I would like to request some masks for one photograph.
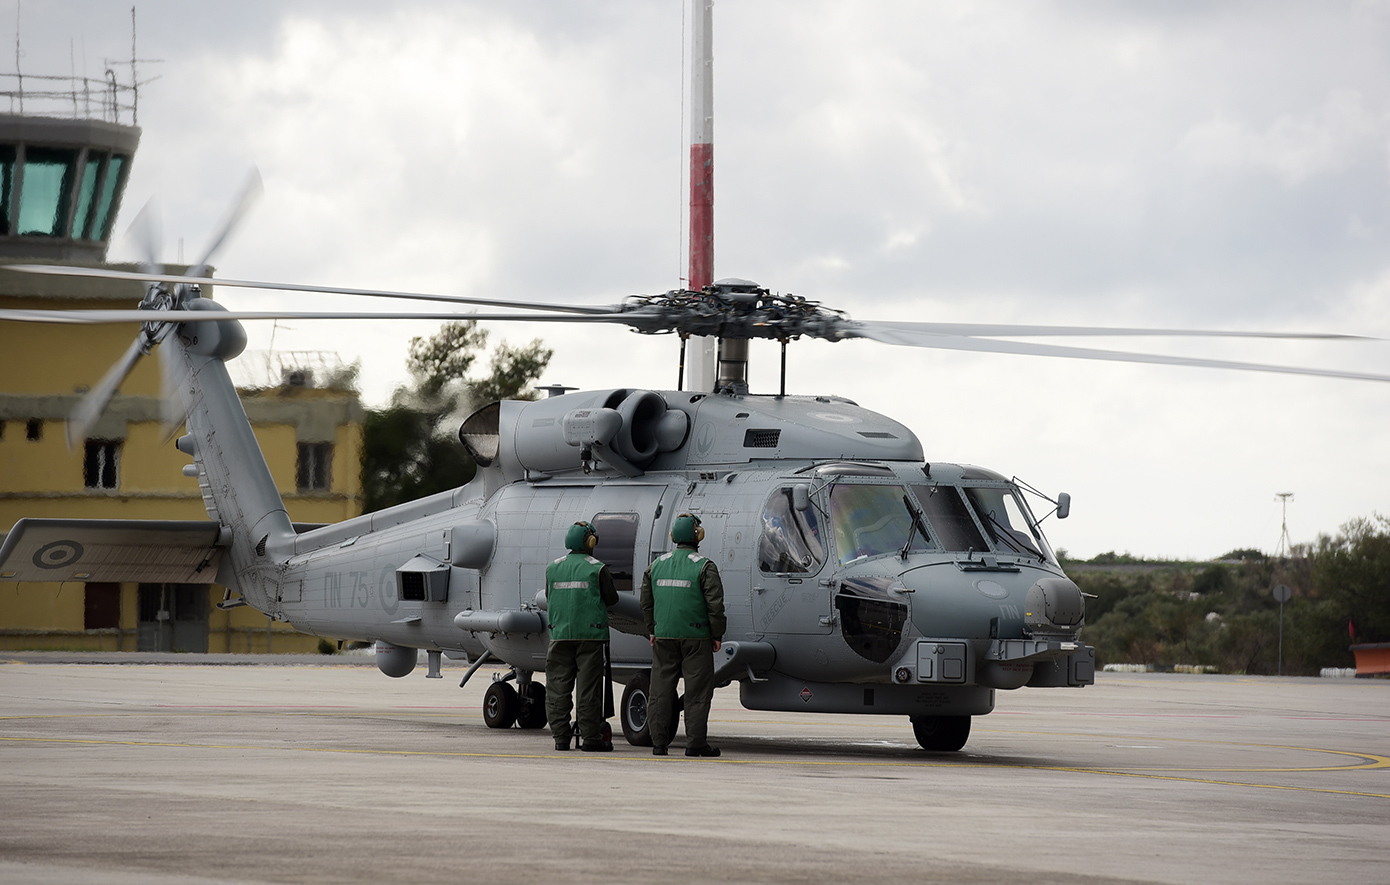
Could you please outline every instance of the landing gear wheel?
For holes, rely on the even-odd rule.
[[[532,680],[527,685],[519,699],[519,708],[517,716],[517,722],[522,729],[541,729],[547,724],[546,699],[546,690],[544,684]]]
[[[624,689],[619,710],[620,723],[625,739],[633,746],[651,746],[652,742],[648,727],[648,716],[649,678],[646,673],[640,673],[633,677]]]
[[[483,704],[483,716],[485,724],[491,728],[508,728],[515,724],[520,706],[520,697],[516,689],[506,682],[500,681],[491,683],[485,694]]]
[[[971,716],[920,716],[911,718],[915,736],[921,747],[927,750],[952,752],[960,750],[967,741],[971,726]]]
[[[649,672],[642,672],[633,677],[624,690],[619,711],[619,717],[622,730],[627,741],[634,746],[653,746],[649,725],[649,703],[650,693]],[[673,706],[667,745],[675,736],[678,729],[680,714],[684,706],[683,697],[677,697]]]

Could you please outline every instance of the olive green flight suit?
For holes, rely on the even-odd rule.
[[[608,608],[617,603],[619,598],[608,567],[591,556],[572,552],[547,566],[547,614],[550,627],[550,639],[546,662],[546,709],[551,732],[558,746],[572,739],[570,716],[576,686],[578,693],[576,719],[579,732],[586,743],[602,740],[604,654],[609,638]]]
[[[713,640],[722,640],[726,625],[722,582],[715,562],[699,555],[694,545],[682,544],[653,562],[643,575],[640,598],[648,635],[653,637],[653,662],[648,701],[648,725],[654,746],[665,747],[673,730],[677,679],[684,678],[687,749],[708,746],[707,725],[714,686]]]

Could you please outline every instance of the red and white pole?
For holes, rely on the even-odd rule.
[[[697,291],[713,282],[713,76],[712,29],[713,0],[692,0],[692,15],[690,91],[691,105],[690,131],[689,262],[688,287]],[[702,337],[693,339],[687,366],[689,387],[698,391],[714,391],[718,360],[715,339]]]

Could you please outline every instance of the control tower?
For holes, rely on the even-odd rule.
[[[0,259],[39,259],[50,262],[103,263],[141,132],[133,123],[136,111],[134,87],[78,78],[12,77],[18,81],[15,89],[0,91],[0,104],[8,97],[11,113],[0,113]],[[130,126],[119,121],[124,115],[132,120]],[[41,89],[24,89],[26,82]],[[122,96],[128,96],[130,104],[122,104]]]

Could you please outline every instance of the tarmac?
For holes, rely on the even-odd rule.
[[[0,882],[15,883],[518,882],[782,882],[1273,883],[1386,882],[1390,867],[1390,680],[1104,673],[1091,688],[998,692],[996,713],[975,719],[970,740],[958,754],[919,750],[906,718],[746,711],[734,686],[717,692],[709,728],[719,759],[657,758],[618,739],[613,753],[556,752],[547,730],[487,729],[481,721],[481,698],[494,670],[481,669],[461,692],[462,665],[445,661],[442,679],[385,677],[362,658],[0,653]]]

